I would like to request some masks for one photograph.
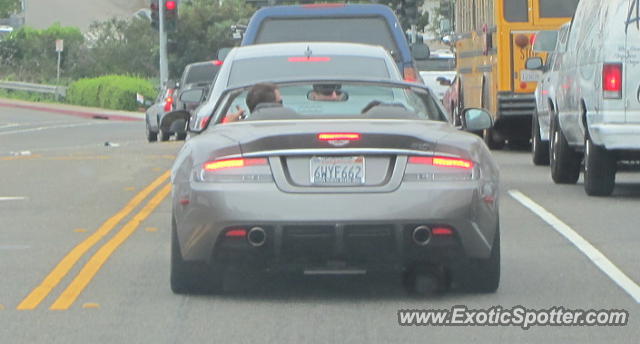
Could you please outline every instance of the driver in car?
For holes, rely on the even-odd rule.
[[[310,92],[308,96],[309,100],[320,101],[342,101],[346,100],[346,94],[341,91],[341,84],[313,84],[313,91]]]
[[[251,114],[255,111],[259,104],[282,104],[282,97],[277,85],[270,83],[259,83],[251,87],[251,88],[247,94],[246,101],[247,106]],[[228,113],[223,120],[222,123],[234,122],[245,118],[245,110],[238,105],[236,108],[237,111],[232,113]]]

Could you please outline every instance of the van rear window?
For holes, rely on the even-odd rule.
[[[540,17],[545,18],[556,18],[573,17],[577,6],[580,0],[540,0]]]
[[[212,83],[220,67],[212,63],[210,64],[204,64],[191,66],[186,77],[185,84],[202,83]]]
[[[384,59],[367,57],[353,56],[318,56],[315,62],[305,62],[306,57],[267,57],[243,59],[234,61],[230,73],[228,86],[232,87],[252,83],[270,81],[280,79],[321,78],[334,78],[338,79],[346,77],[360,78],[364,76],[376,79],[389,79],[388,67]]]
[[[341,17],[339,18],[275,18],[267,19],[262,23],[256,38],[256,43],[301,42],[347,42],[380,45],[389,51],[399,52],[385,18],[379,17]]]

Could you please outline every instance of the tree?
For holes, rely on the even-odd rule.
[[[0,0],[0,18],[6,18],[13,14],[17,12],[21,9],[21,0]]]
[[[193,0],[189,2],[181,2],[177,31],[169,36],[171,49],[169,53],[170,67],[170,78],[175,79],[179,78],[185,66],[190,63],[216,59],[218,50],[224,47],[233,47],[237,42],[232,39],[230,27],[234,24],[246,23],[255,10],[243,0],[225,0],[221,5],[218,1],[204,0]]]

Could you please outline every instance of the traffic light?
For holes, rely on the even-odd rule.
[[[151,14],[151,24],[154,29],[158,30],[159,28],[159,11],[158,0],[151,0],[150,6]]]
[[[418,16],[418,4],[417,0],[404,0],[403,8],[405,17],[408,19],[411,24],[415,24],[417,22]]]
[[[164,15],[165,23],[164,21],[165,28],[167,32],[173,32],[177,29],[178,13],[178,1],[174,0],[165,0],[165,8]]]

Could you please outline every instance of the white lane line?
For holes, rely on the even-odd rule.
[[[24,133],[41,131],[45,130],[56,129],[70,128],[83,126],[87,126],[105,124],[109,124],[106,122],[84,122],[80,123],[60,125],[45,126],[33,128],[9,131],[0,132],[0,136],[16,134],[20,134]]]
[[[29,198],[25,197],[0,197],[0,201],[12,201],[25,200]]]
[[[0,129],[10,128],[19,126],[21,124],[15,123],[7,123],[9,124],[4,124],[0,125]]]
[[[581,251],[585,255],[602,271],[627,293],[638,303],[640,303],[640,287],[614,264],[608,258],[570,227],[554,215],[519,191],[517,190],[510,190],[509,195],[538,216],[562,235]]]

